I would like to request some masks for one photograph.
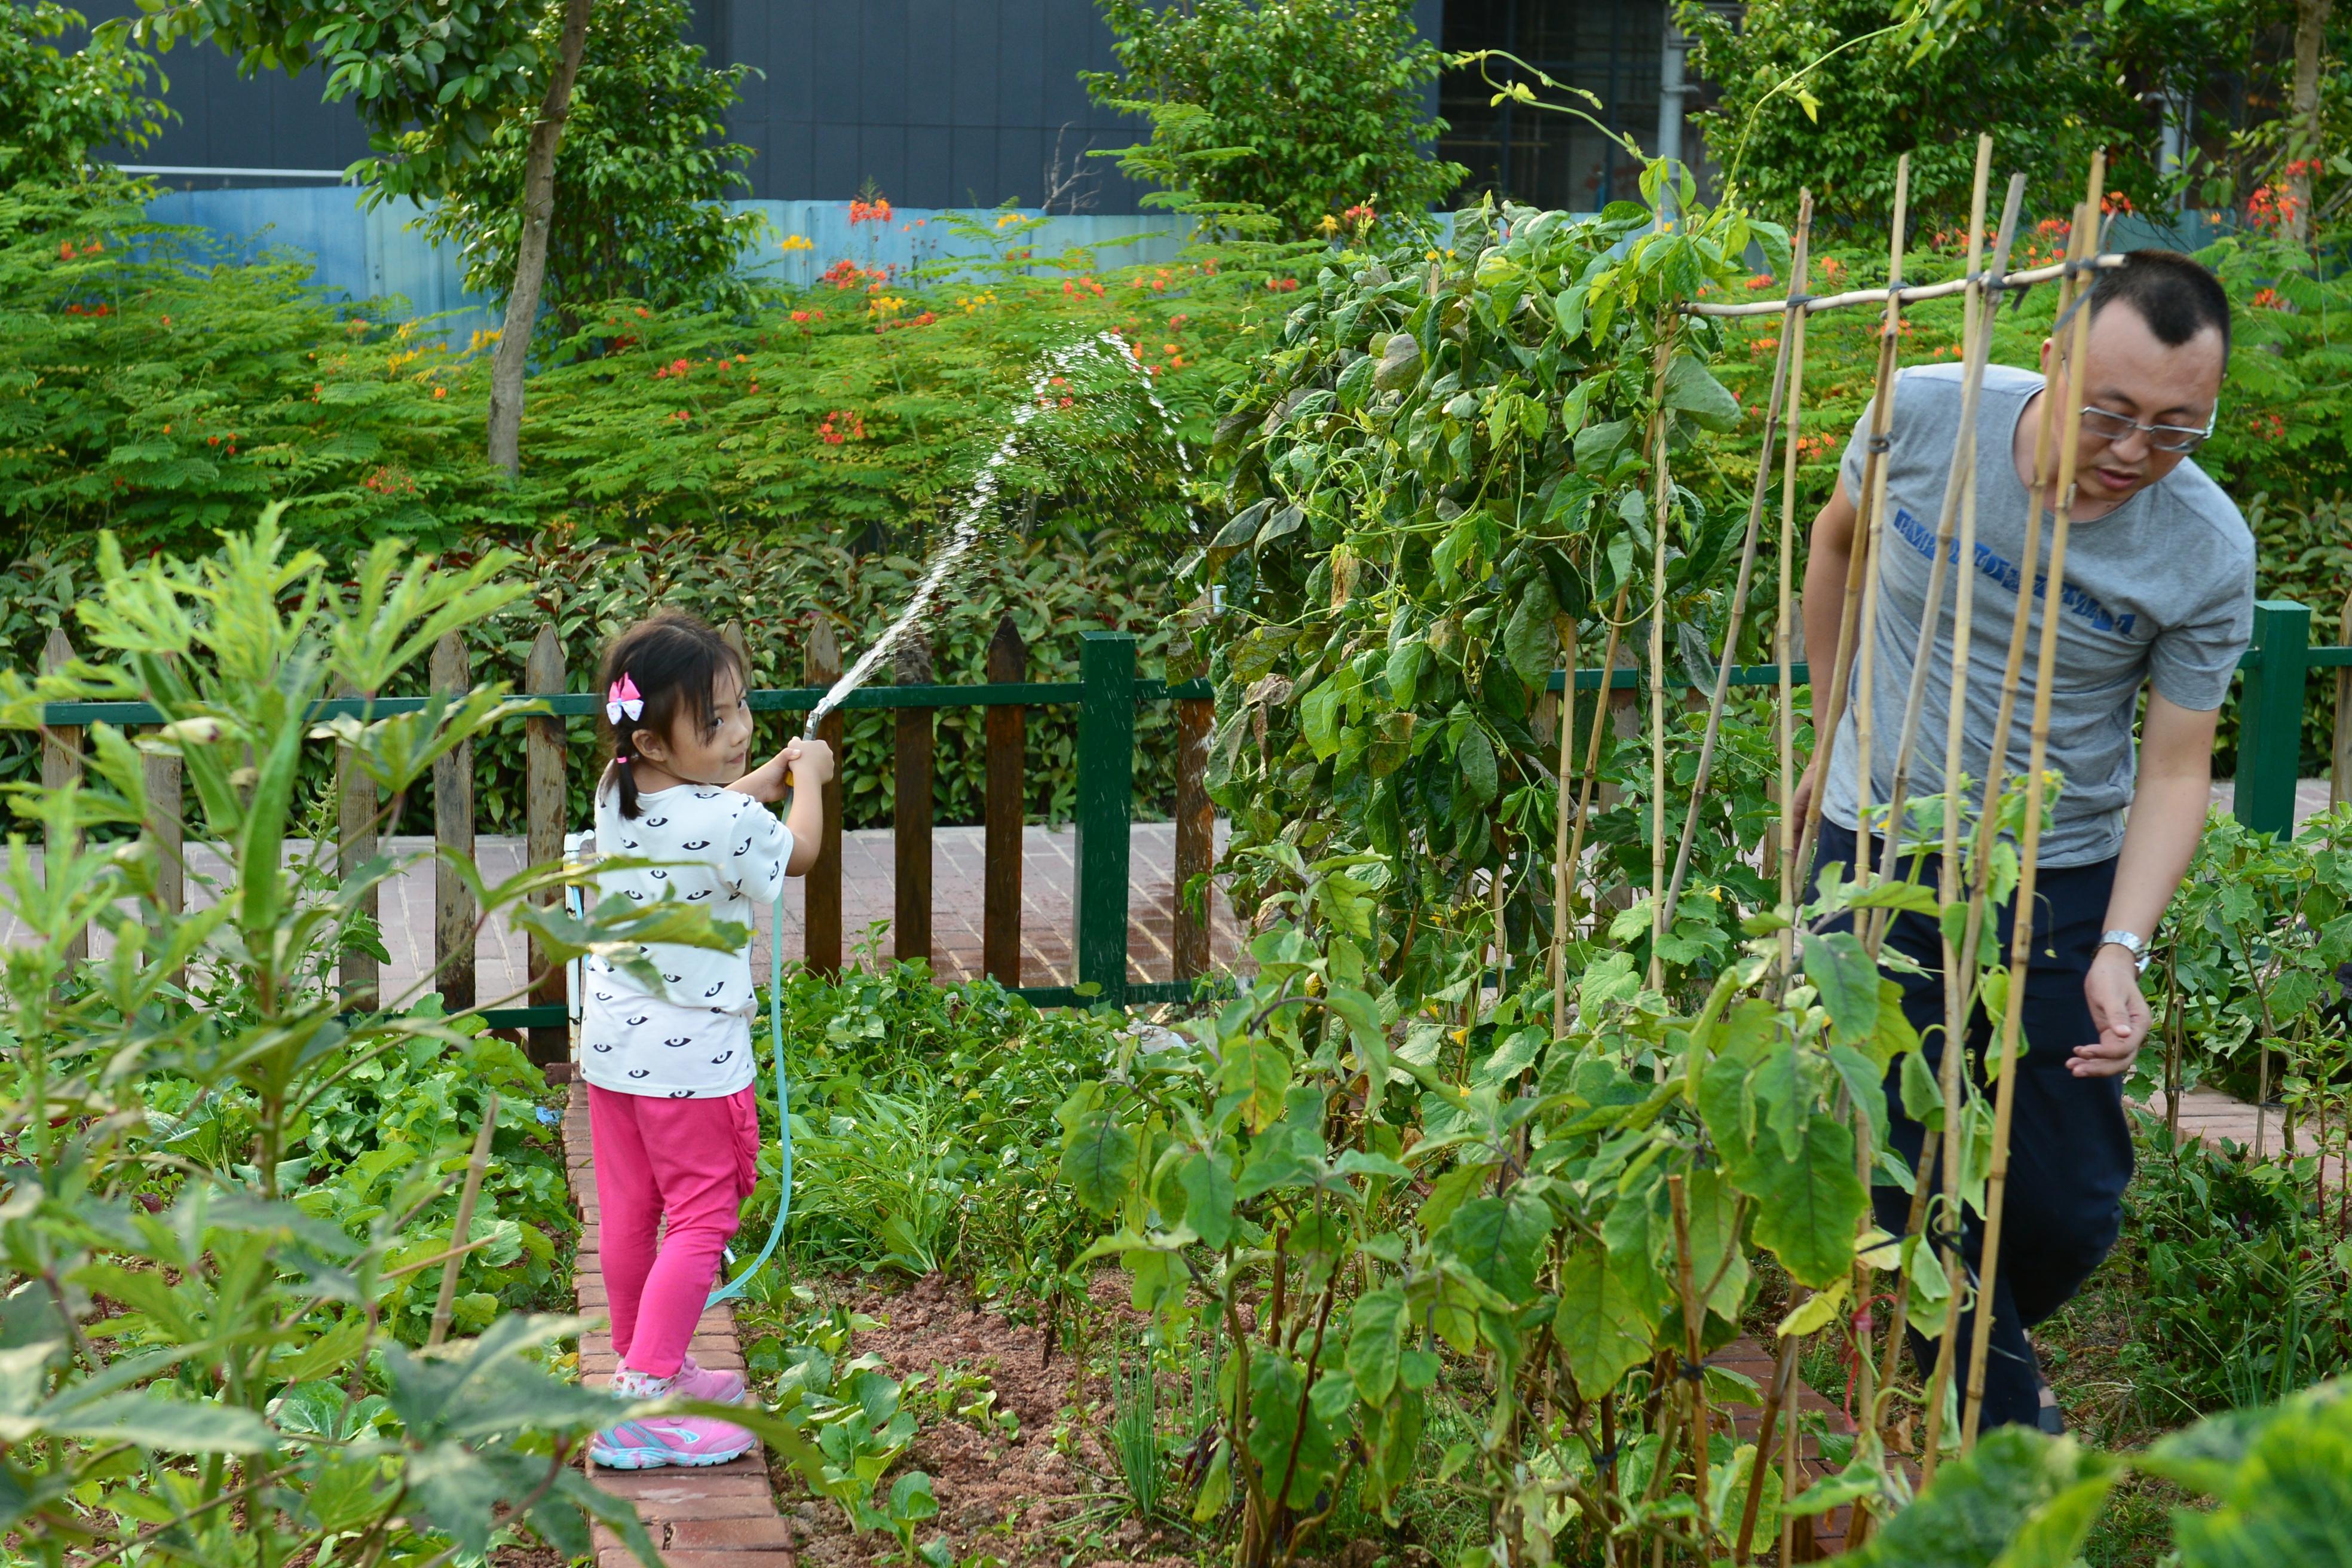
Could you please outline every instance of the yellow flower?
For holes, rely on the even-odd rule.
[[[814,242],[806,237],[795,234],[788,237],[781,242],[780,249],[786,253],[814,249]]]
[[[1020,215],[1013,212],[1008,212],[1000,216],[995,224],[995,227],[1000,230],[1020,220]]]
[[[1328,237],[1335,235],[1339,227],[1339,220],[1334,216],[1327,214],[1318,226],[1320,232]]]

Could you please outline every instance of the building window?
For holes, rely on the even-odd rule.
[[[1448,53],[1493,48],[1507,50],[1559,82],[1585,89],[1600,99],[1600,108],[1574,100],[1610,129],[1648,149],[1657,138],[1662,50],[1667,20],[1664,0],[1446,0],[1442,45]],[[1484,192],[1547,209],[1595,212],[1613,199],[1637,199],[1642,162],[1576,116],[1510,102],[1489,106],[1494,90],[1473,68],[1448,71],[1441,83],[1441,112],[1452,129],[1440,140],[1440,153],[1471,171],[1454,200],[1464,205]],[[1486,68],[1497,82],[1517,75],[1505,61]],[[1529,80],[1538,96],[1561,97]]]

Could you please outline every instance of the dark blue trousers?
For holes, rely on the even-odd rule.
[[[2012,1123],[1982,1424],[2037,1424],[2038,1370],[2025,1332],[2067,1302],[2111,1249],[2119,1231],[2122,1196],[2133,1172],[2133,1152],[2119,1077],[2076,1079],[2065,1068],[2073,1048],[2097,1037],[2083,986],[2102,934],[2116,866],[2113,858],[2090,865],[2046,869],[2038,874]],[[1885,942],[1923,966],[1926,974],[1894,974],[1927,1065],[1940,1073],[1946,1030],[1940,929],[1929,917],[1906,912],[1894,918]],[[1916,1170],[1925,1130],[1904,1114],[1896,1073],[1885,1084],[1892,1149]],[[1969,1053],[1981,1088],[1998,1050],[1998,1025],[1979,1007],[1969,1021]],[[1812,875],[1830,862],[1853,865],[1856,833],[1823,819]],[[1909,1226],[1910,1194],[1883,1184],[1872,1194],[1878,1224],[1898,1236]],[[1963,1227],[1962,1251],[1973,1277],[1981,1263],[1982,1219],[1970,1211]],[[1965,1391],[1973,1312],[1962,1316],[1955,1383]],[[1934,1365],[1936,1343],[1914,1326],[1909,1342],[1925,1377]],[[2011,940],[2013,902],[1998,910],[2000,945],[2005,956]],[[1941,1191],[1941,1157],[1926,1178],[1931,1192]],[[1921,879],[1934,888],[1937,870],[1931,862]],[[1873,839],[1873,863],[1884,855],[1883,842]]]

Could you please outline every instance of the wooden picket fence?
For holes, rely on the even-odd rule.
[[[986,684],[964,687],[933,684],[929,650],[915,643],[896,667],[897,683],[855,691],[819,725],[818,736],[840,751],[844,710],[896,710],[895,785],[899,803],[931,800],[937,711],[972,705],[987,709],[982,934],[984,973],[1041,1006],[1189,1000],[1212,962],[1206,900],[1182,895],[1211,869],[1214,817],[1204,779],[1212,704],[1207,682],[1173,685],[1137,678],[1135,637],[1124,633],[1084,631],[1077,682],[1028,681],[1028,651],[1008,616],[988,647]],[[1079,707],[1074,892],[1074,984],[1024,985],[1021,953],[1027,709],[1063,702]],[[1173,700],[1178,721],[1172,980],[1133,983],[1128,977],[1128,901],[1136,704]],[[526,719],[525,855],[530,865],[561,860],[565,849],[569,722],[593,722],[601,700],[574,690],[555,627],[542,626],[526,660],[523,686],[543,710]],[[899,958],[931,957],[932,813],[900,809],[894,826],[894,951]],[[844,953],[840,786],[838,778],[825,785],[824,840],[803,885],[804,963],[814,971],[837,974]],[[478,908],[444,854],[436,859],[433,972],[450,1011],[475,1006]],[[42,782],[55,788],[80,776],[88,724],[160,724],[163,716],[145,702],[48,703],[42,731]],[[530,944],[529,1005],[487,1010],[491,1027],[524,1031],[534,1059],[555,1062],[567,1057],[567,971]],[[434,764],[432,788],[436,848],[474,859],[476,833],[472,746],[465,743]],[[380,803],[373,782],[338,760],[339,868],[347,876],[378,852]],[[173,756],[146,759],[168,906],[183,908],[181,765]],[[805,650],[804,687],[750,692],[753,713],[807,714],[841,672],[840,652],[829,627],[819,622]],[[473,683],[466,649],[453,634],[434,647],[427,675],[433,692],[463,692]],[[338,983],[351,1007],[365,1009],[377,1002],[380,967],[372,954],[343,955]],[[320,705],[319,716],[379,717],[422,709],[428,699],[341,695]],[[61,668],[74,652],[63,631],[51,632],[43,666]],[[370,920],[380,916],[377,890],[368,889],[359,908]],[[731,623],[723,632],[741,652],[741,631]],[[87,931],[77,937],[76,957],[88,954]]]

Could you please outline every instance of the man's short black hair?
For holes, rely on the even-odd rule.
[[[2231,339],[2230,300],[2214,273],[2193,258],[2175,251],[2150,248],[2127,252],[2123,266],[2099,270],[2090,296],[2090,309],[2094,316],[2111,303],[2128,302],[2159,341],[2168,346],[2183,346],[2209,327],[2221,332],[2226,357]]]

